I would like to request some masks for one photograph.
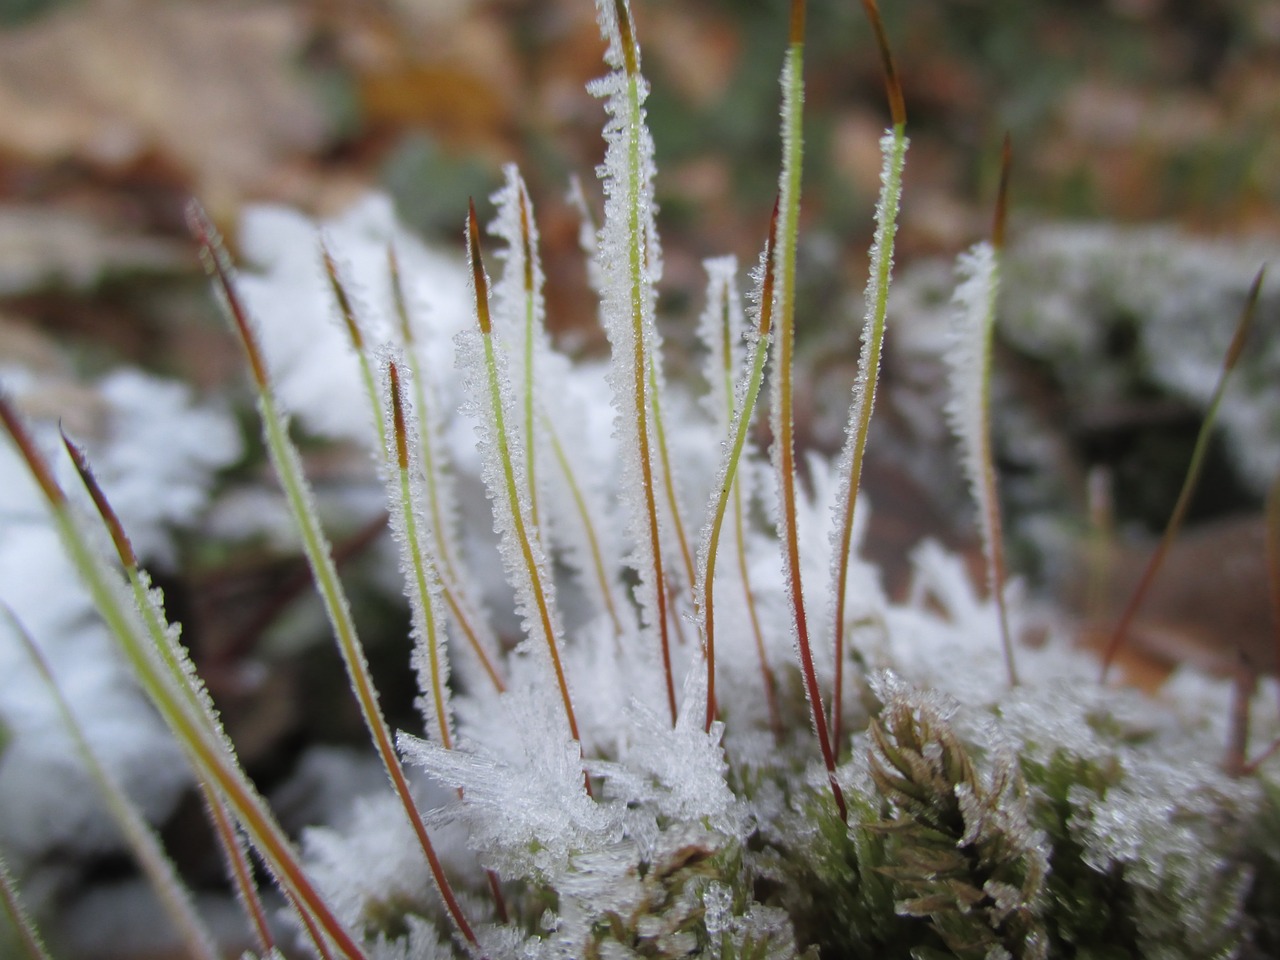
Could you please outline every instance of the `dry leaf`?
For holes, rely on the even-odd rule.
[[[326,132],[322,113],[293,68],[307,34],[298,11],[282,4],[224,5],[183,0],[87,0],[0,36],[0,148],[39,163],[72,158],[94,165],[123,166],[154,150],[190,173],[195,188],[212,208],[221,208],[262,182],[283,159],[320,145]]]

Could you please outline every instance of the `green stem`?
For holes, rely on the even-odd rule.
[[[860,372],[849,471],[840,525],[833,587],[834,597],[834,679],[831,710],[831,736],[834,749],[838,752],[842,733],[842,718],[847,578],[852,546],[852,534],[881,360],[894,248],[907,143],[904,125],[894,125],[880,198],[879,219],[869,290],[868,336],[863,355],[863,368]]]
[[[780,505],[787,587],[805,689],[829,782],[840,816],[847,822],[847,807],[834,771],[836,767],[814,665],[803,597],[798,539],[795,479],[793,373],[795,328],[796,252],[799,227],[799,201],[802,175],[804,8],[803,0],[793,0],[790,44],[783,77],[784,95],[784,148],[781,197],[782,226],[778,253],[780,266],[779,324],[777,378],[776,462],[780,488]]]
[[[773,256],[778,234],[778,207],[775,203],[763,258],[764,268],[760,290],[760,310],[755,339],[750,346],[746,362],[749,373],[741,409],[737,409],[731,369],[732,365],[727,316],[724,325],[723,353],[725,365],[726,406],[730,416],[730,428],[733,435],[710,524],[702,573],[695,596],[701,613],[707,671],[707,699],[705,729],[709,731],[717,713],[715,686],[715,657],[714,583],[719,538],[731,490],[740,493],[741,485],[734,483],[762,382],[772,321],[775,279],[775,261]],[[739,567],[762,668],[771,721],[776,737],[780,730],[776,693],[766,657],[747,572],[741,499],[740,495],[735,498],[735,518]]]
[[[673,727],[678,719],[667,618],[667,587],[654,485],[652,456],[650,448],[649,405],[647,386],[650,364],[644,318],[645,283],[644,269],[647,232],[642,221],[640,100],[638,71],[628,19],[620,18],[627,26],[623,36],[624,53],[627,59],[627,93],[629,110],[627,200],[628,222],[628,265],[631,303],[633,350],[633,410],[638,440],[638,451],[653,568],[651,573],[657,608],[653,613],[660,639],[660,647],[670,717]]]

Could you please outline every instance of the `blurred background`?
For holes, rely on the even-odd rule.
[[[8,319],[164,366],[184,362],[171,339],[181,280],[195,270],[180,214],[185,200],[195,195],[229,228],[246,202],[280,201],[319,215],[337,212],[370,188],[390,191],[409,225],[454,245],[468,194],[484,198],[497,186],[502,162],[518,161],[540,207],[554,326],[589,326],[594,315],[576,246],[576,220],[563,200],[570,175],[581,176],[594,197],[592,170],[602,155],[600,106],[582,88],[602,71],[600,41],[588,0],[236,0],[2,0],[0,8],[0,309]],[[1018,154],[1012,204],[1020,216],[1174,221],[1202,232],[1275,231],[1280,197],[1280,2],[1271,0],[892,0],[883,10],[905,83],[912,141],[899,261],[932,251],[951,255],[987,230],[1000,137],[1010,131]],[[772,201],[777,160],[777,77],[785,38],[786,0],[647,0],[635,10],[653,93],[648,105],[659,163],[660,226],[668,249],[667,309],[679,315],[700,294],[700,258],[725,251],[753,263]],[[814,2],[810,11],[806,217],[830,282],[861,286],[879,167],[877,139],[887,120],[878,59],[859,4]]]

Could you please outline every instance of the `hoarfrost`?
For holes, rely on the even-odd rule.
[[[449,810],[450,818],[459,818],[468,826],[471,844],[485,865],[506,876],[530,877],[556,886],[567,877],[573,856],[601,850],[622,837],[621,811],[614,805],[595,803],[583,790],[581,747],[568,736],[559,703],[547,691],[511,690],[500,699],[496,720],[504,734],[501,740],[472,740],[465,729],[459,738],[459,749],[451,751],[402,733],[397,737],[401,754],[441,783],[464,790],[466,802]]]

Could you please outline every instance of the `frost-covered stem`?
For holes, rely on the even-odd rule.
[[[548,594],[526,525],[504,415],[501,383],[494,346],[488,298],[488,284],[482,261],[479,240],[479,230],[474,203],[470,203],[467,227],[477,320],[482,341],[485,373],[494,438],[501,465],[501,494],[505,495],[520,555],[525,566],[536,611],[546,643],[572,738],[581,745],[581,739],[558,647]],[[584,771],[584,783],[587,793],[592,794],[589,780]]]
[[[320,593],[325,604],[361,713],[397,795],[421,846],[448,910],[459,930],[468,941],[474,943],[475,936],[454,895],[413,798],[412,793],[378,703],[378,698],[327,543],[311,504],[310,492],[298,466],[297,455],[270,394],[263,392],[259,398],[259,407],[265,426],[268,450],[279,474]]]
[[[848,465],[837,501],[842,507],[834,559],[832,590],[833,599],[834,675],[831,709],[831,738],[833,750],[838,754],[842,735],[846,591],[855,515],[879,374],[905,158],[908,142],[905,133],[906,116],[901,87],[875,0],[864,0],[863,4],[877,38],[885,74],[893,124],[881,141],[883,160],[880,195],[876,210],[877,227],[872,247],[870,271],[865,296],[866,307],[859,375],[846,436],[846,449],[839,463]]]
[[[232,269],[204,212],[194,205],[189,208],[189,219],[210,270],[234,318],[235,326],[255,372],[259,409],[264,428],[267,449],[278,474],[306,555],[337,640],[358,705],[394,789],[422,849],[445,905],[461,934],[474,945],[476,938],[456,899],[423,822],[378,703],[378,698],[327,541],[314,508],[311,491],[303,474],[298,454],[289,438],[286,421],[277,409],[253,328],[235,288]]]
[[[204,692],[176,638],[169,628],[157,595],[153,595],[148,577],[141,569],[133,546],[119,518],[100,487],[84,453],[64,432],[62,436],[64,445],[110,537],[130,587],[133,599],[147,630],[153,649],[159,656],[174,683],[174,689],[184,695],[194,715],[202,717],[207,731],[213,736],[226,739],[209,696]]]
[[[342,281],[336,264],[327,245],[321,240],[321,254],[325,272],[358,363],[363,384],[372,409],[380,453],[386,450],[388,440],[385,419],[369,356],[351,299]]]
[[[802,176],[803,132],[803,67],[805,0],[792,0],[789,46],[782,74],[783,101],[782,120],[783,151],[779,201],[781,224],[777,254],[780,274],[778,355],[773,393],[774,464],[778,485],[784,572],[805,690],[828,777],[841,818],[847,821],[847,807],[835,774],[835,762],[815,670],[804,603],[798,542],[793,393],[793,359],[795,332],[796,250],[799,226],[799,200]]]
[[[835,668],[831,717],[832,740],[837,750],[841,738],[847,578],[856,510],[867,441],[876,393],[882,351],[905,154],[908,144],[903,125],[896,125],[883,137],[884,166],[880,199],[877,209],[877,229],[872,249],[871,270],[866,292],[867,310],[858,382],[850,415],[846,452],[840,461],[848,463],[838,500],[842,505],[834,563],[832,590],[834,601],[833,625]]]
[[[725,386],[729,404],[731,445],[727,452],[700,563],[700,575],[696,582],[695,603],[701,614],[707,673],[707,703],[704,729],[709,732],[717,714],[715,687],[715,655],[714,584],[719,538],[731,491],[740,491],[735,479],[763,379],[773,312],[775,265],[773,254],[778,232],[778,207],[775,203],[764,254],[757,328],[747,356],[747,378],[741,404],[736,403],[732,372],[732,353],[728,339],[728,322],[724,324]],[[743,538],[742,505],[739,497],[735,501],[735,516],[740,568],[762,668],[771,721],[776,734],[779,728],[778,708],[772,675],[769,671],[747,575]]]
[[[594,523],[580,485],[553,424],[544,417],[541,424],[550,441],[551,449],[567,485],[587,538],[593,573],[599,585],[608,615],[617,636],[621,636],[624,630],[613,595],[613,589],[600,546]]]
[[[524,267],[522,281],[524,312],[523,365],[523,405],[526,471],[531,523],[535,531],[540,530],[537,482],[537,454],[535,408],[535,338],[537,327],[534,251],[532,247],[528,196],[521,181],[518,194],[520,237]]]
[[[415,621],[427,654],[429,692],[441,744],[447,749],[452,749],[453,740],[450,728],[442,656],[442,639],[438,634],[426,561],[420,548],[420,539],[415,512],[409,443],[405,419],[399,371],[395,360],[389,360],[386,367],[388,380],[387,387],[391,406],[393,431],[391,441],[396,456],[389,466],[396,471],[395,489],[399,499],[397,513],[403,528],[401,532],[409,561],[412,583],[411,599]]]
[[[632,401],[653,570],[652,577],[656,600],[655,624],[659,632],[661,653],[670,718],[673,725],[678,721],[667,617],[668,597],[650,447],[649,407],[646,377],[649,370],[644,321],[644,264],[646,244],[646,232],[641,215],[641,137],[638,71],[630,22],[623,0],[616,0],[626,66],[628,104],[632,121],[627,132],[628,163],[627,186],[628,269],[633,347],[633,365]]]
[[[964,466],[979,512],[988,583],[995,605],[1008,679],[1011,687],[1019,683],[1004,597],[1005,576],[1002,526],[991,436],[990,397],[992,336],[999,285],[999,252],[990,244],[983,241],[961,256],[959,270],[963,277],[954,297],[958,306],[956,340],[950,355],[953,395],[947,411],[963,450]]]
[[[28,960],[52,960],[34,923],[21,901],[16,884],[3,857],[0,853],[0,904],[3,908],[3,915],[8,918],[9,924],[16,932]]]
[[[190,666],[190,661],[179,646],[176,635],[169,628],[157,593],[153,592],[149,579],[139,566],[136,553],[118,517],[94,476],[83,450],[62,432],[63,443],[111,539],[129,584],[134,603],[144,623],[152,645],[172,680],[174,689],[183,695],[194,716],[203,718],[205,729],[211,737],[229,744],[212,703]],[[261,948],[267,951],[273,941],[243,843],[231,823],[223,800],[207,781],[201,781],[199,785],[209,815],[224,853],[237,895],[253,926]]]
[[[114,776],[97,758],[41,651],[24,626],[6,605],[0,604],[28,658],[41,676],[64,726],[71,736],[76,750],[106,802],[108,808],[191,957],[197,960],[214,960],[219,955],[213,937],[195,910],[188,891],[160,844],[159,840]]]
[[[1002,521],[992,439],[991,408],[992,350],[1007,212],[1007,199],[1012,156],[1010,141],[1006,135],[1002,151],[1001,174],[995,209],[991,243],[978,243],[959,258],[960,282],[953,298],[957,307],[953,345],[949,354],[952,395],[946,410],[963,452],[964,466],[978,508],[987,570],[987,583],[994,600],[1009,685],[1016,686],[1019,682],[1005,596],[1006,577]]]
[[[121,592],[115,574],[82,531],[65,496],[23,424],[6,400],[0,395],[0,419],[41,490],[65,552],[78,571],[101,617],[118,641],[139,682],[201,778],[209,780],[224,797],[286,893],[301,904],[348,960],[366,960],[365,954],[328,907],[303,870],[292,847],[262,799],[248,781],[226,743],[212,736],[203,717],[191,710],[192,691],[177,692],[174,678],[163,668],[135,609]],[[203,236],[213,236],[202,211],[197,214]],[[249,360],[255,370],[265,370],[259,357]]]
[[[1256,275],[1249,291],[1196,440],[1181,490],[1161,539],[1150,559],[1137,586],[1117,623],[1104,654],[1099,682],[1105,682],[1115,656],[1121,646],[1154,578],[1184,519],[1197,485],[1217,417],[1229,379],[1243,350],[1253,320],[1265,273],[1265,266]]]
[[[988,579],[998,615],[1002,646],[1010,686],[1016,686],[1019,682],[1015,661],[1004,588],[1006,578],[1003,541],[1002,519],[999,503],[991,435],[990,398],[991,366],[991,331],[995,314],[998,289],[999,263],[997,259],[991,275],[987,303],[988,331],[982,363],[982,383],[981,452],[983,503],[989,535],[988,552]]]
[[[637,594],[645,637],[656,631],[671,723],[678,719],[670,650],[669,587],[665,566],[655,473],[661,467],[654,450],[650,377],[661,373],[650,365],[658,339],[654,328],[652,276],[660,266],[653,225],[652,145],[644,120],[643,107],[648,88],[639,66],[639,52],[627,0],[597,0],[597,18],[607,47],[605,58],[611,69],[607,77],[590,85],[592,92],[604,99],[611,119],[605,129],[606,153],[600,169],[606,202],[592,282],[600,282],[602,314],[612,349],[610,381],[616,412],[615,423],[621,444],[625,504],[633,547],[633,565],[639,575]]]
[[[463,590],[461,578],[453,557],[435,449],[435,440],[423,377],[415,349],[414,338],[397,258],[394,247],[388,247],[388,261],[393,295],[414,393],[413,397],[418,416],[418,447],[422,461],[427,504],[440,567],[442,591],[451,613],[480,662],[485,673],[497,692],[504,692],[505,685],[475,625],[479,618]]]
[[[348,295],[328,248],[321,244],[325,269],[344,320],[351,344],[358,361],[379,439],[379,460],[386,472],[386,482],[393,501],[392,512],[409,573],[408,591],[416,632],[426,652],[428,692],[442,745],[449,749],[452,745],[441,651],[442,640],[433,609],[430,581],[437,578],[428,574],[428,564],[416,521],[408,441],[398,371],[394,362],[389,362],[389,406],[383,399],[375,382],[371,362]],[[385,410],[389,407],[394,428],[388,434]]]

